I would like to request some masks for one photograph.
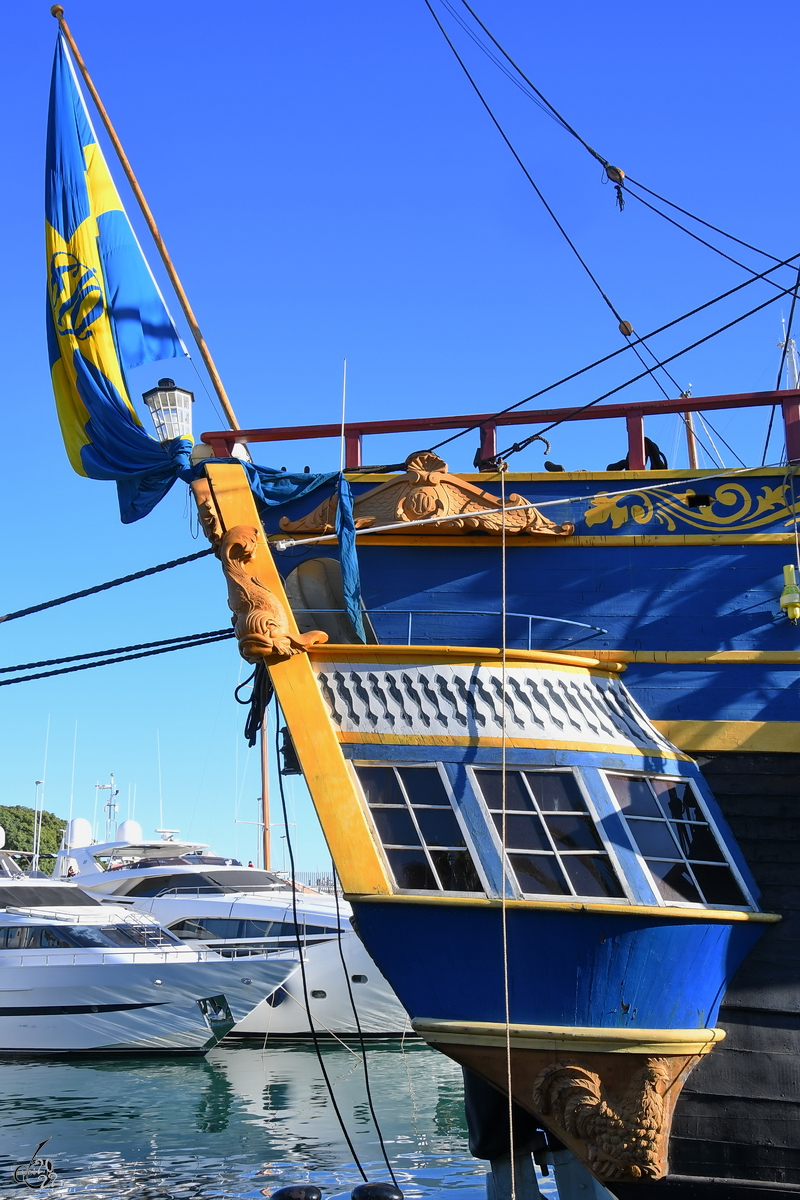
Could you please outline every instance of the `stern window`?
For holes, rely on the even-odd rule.
[[[363,765],[355,767],[374,822],[398,887],[408,890],[480,892],[484,890],[437,767],[398,767]]]
[[[664,902],[743,906],[749,905],[689,781],[674,779],[632,777],[608,774],[607,779],[626,820],[629,831],[653,878],[657,890]]]
[[[505,774],[505,805],[503,793],[503,771],[477,768],[474,774],[502,843],[505,817],[505,846],[509,862],[523,893],[551,896],[625,897],[624,892],[576,780],[571,773],[507,770]]]

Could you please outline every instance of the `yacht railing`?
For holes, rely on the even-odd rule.
[[[413,645],[413,622],[415,616],[429,616],[445,618],[454,617],[492,617],[502,620],[502,613],[495,610],[440,610],[368,609],[364,608],[362,612],[371,619],[378,617],[404,617],[405,633],[405,641],[399,643],[393,639],[392,644]],[[527,649],[531,650],[533,646],[532,630],[534,621],[550,622],[593,631],[606,635],[607,630],[588,623],[570,620],[547,615],[510,612],[506,612],[506,622],[510,619],[519,619],[527,621]],[[293,608],[294,614],[336,613],[342,615],[347,611],[342,608]],[[453,643],[452,633],[448,632],[448,643]]]

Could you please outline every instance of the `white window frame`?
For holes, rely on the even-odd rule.
[[[433,897],[487,898],[493,895],[479,855],[456,801],[455,795],[442,761],[430,761],[390,762],[383,760],[355,759],[349,761],[349,766],[363,803],[376,844],[380,851],[395,891],[399,894],[418,895]],[[483,888],[483,893],[445,890],[441,888],[433,889],[415,889],[401,888],[396,882],[393,870],[358,774],[357,767],[402,768],[435,768],[444,787],[452,810],[465,841],[464,849],[468,852]],[[438,873],[430,857],[430,852],[417,822],[412,803],[402,783],[402,779],[398,778],[398,782],[420,840],[420,845],[436,878]]]
[[[466,767],[473,791],[480,805],[507,877],[511,883],[517,898],[532,899],[543,902],[559,903],[574,901],[589,904],[617,903],[622,904],[637,903],[625,874],[623,866],[613,846],[604,835],[601,820],[588,787],[579,768],[566,766],[562,767],[540,766],[536,764],[506,763],[505,772],[530,772],[556,774],[569,774],[577,783],[585,804],[587,812],[593,822],[603,850],[608,856],[624,893],[621,897],[586,896],[570,893],[560,896],[544,893],[522,891],[514,870],[496,827],[490,809],[474,772],[487,770],[502,771],[502,767],[489,764],[474,763]],[[569,856],[571,852],[561,852],[554,846],[556,858],[560,864],[561,853],[565,853]],[[568,886],[572,886],[571,880],[567,877]]]
[[[616,810],[622,818],[626,835],[630,845],[652,889],[658,907],[689,909],[696,911],[716,910],[747,911],[759,911],[758,905],[747,882],[742,875],[701,792],[690,777],[667,774],[663,772],[620,769],[600,769],[599,773]],[[649,868],[648,863],[638,846],[610,782],[609,775],[646,780],[663,780],[670,783],[680,782],[689,786],[724,858],[724,862],[710,865],[726,865],[732,872],[739,887],[747,901],[745,905],[717,904],[684,900],[666,900],[660,893],[657,882]],[[691,870],[691,863],[685,856],[679,846],[681,857],[674,861],[681,862]],[[669,826],[669,818],[665,820]]]

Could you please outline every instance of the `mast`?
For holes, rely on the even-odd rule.
[[[216,366],[201,331],[187,296],[146,199],[103,104],[65,19],[63,6],[56,4],[49,10],[58,22],[60,29],[70,48],[121,164],[162,260],[211,380],[230,428],[237,431],[240,427]]]
[[[262,721],[260,735],[261,785],[261,795],[260,799],[261,809],[263,864],[265,870],[270,870],[271,862],[270,827],[269,794],[268,759],[267,715],[265,711]]]

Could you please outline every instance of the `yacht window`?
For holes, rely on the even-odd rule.
[[[253,869],[244,869],[213,873],[187,872],[169,875],[157,875],[136,881],[124,894],[132,896],[153,897],[165,894],[223,894],[229,892],[276,890],[288,886],[269,872]]]
[[[523,893],[552,896],[624,897],[623,889],[575,778],[571,773],[512,770],[505,771],[505,806],[503,771],[477,768],[475,776],[502,842],[505,810],[505,843],[508,860]]]
[[[42,886],[20,885],[0,886],[0,908],[10,907],[45,907],[51,909],[58,907],[78,907],[99,906],[101,901],[83,891],[76,886],[60,886],[55,884]]]
[[[624,816],[634,841],[646,863],[658,891],[664,901],[718,905],[748,906],[748,902],[737,882],[722,848],[690,783],[686,780],[610,775],[606,776]]]
[[[171,925],[169,930],[183,940],[196,939],[206,941],[218,940],[280,938],[296,938],[294,922],[288,921],[256,921],[251,919],[217,918],[185,918]],[[336,927],[312,925],[305,925],[300,921],[299,926],[301,937],[324,934],[330,936],[336,936]]]
[[[355,768],[398,887],[402,889],[465,892],[483,892],[483,888],[437,767],[399,767],[364,765]]]

